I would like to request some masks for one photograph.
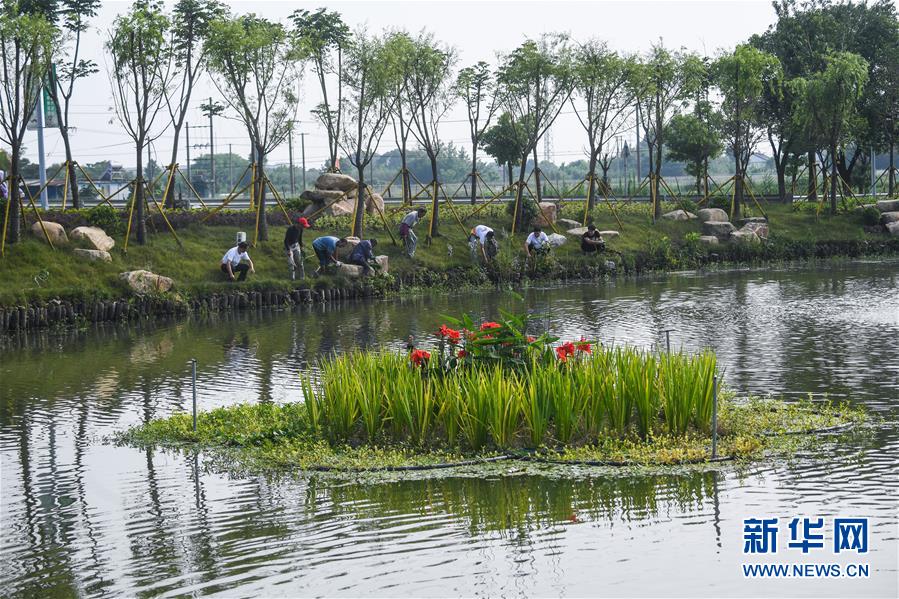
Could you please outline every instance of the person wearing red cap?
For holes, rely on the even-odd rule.
[[[305,217],[301,217],[296,220],[296,223],[287,228],[284,239],[284,245],[287,256],[288,266],[291,280],[296,280],[296,272],[298,269],[302,280],[305,276],[302,235],[303,229],[310,228],[311,225]]]

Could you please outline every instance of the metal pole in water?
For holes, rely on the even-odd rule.
[[[717,375],[713,375],[713,395],[712,418],[712,452],[711,456],[714,460],[717,456],[717,392],[718,388]]]
[[[192,413],[193,431],[197,431],[197,402],[196,379],[197,359],[191,359],[192,373]]]
[[[670,345],[670,333],[672,329],[667,329],[663,331],[665,333],[666,337],[666,345],[667,353],[671,354]]]

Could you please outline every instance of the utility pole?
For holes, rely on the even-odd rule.
[[[640,133],[640,106],[638,102],[636,109],[636,149],[635,147],[636,155],[636,173],[635,177],[637,185],[639,186],[642,176],[641,167],[641,156]]]
[[[307,133],[300,133],[301,141],[301,152],[302,168],[302,172],[303,190],[306,191],[306,173],[305,152],[304,139]]]
[[[291,197],[295,197],[295,179],[293,155],[293,145],[292,141],[293,137],[293,122],[291,122],[290,131],[288,135],[289,163],[290,189]]]
[[[215,110],[210,108],[208,112],[209,120],[209,140],[210,162],[210,194],[213,199],[216,195],[215,158],[213,128],[213,117],[216,112]],[[209,99],[209,106],[212,107],[213,103],[211,96]]]

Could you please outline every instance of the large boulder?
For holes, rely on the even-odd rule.
[[[699,210],[697,213],[698,219],[702,222],[712,221],[719,222],[729,222],[729,217],[727,212],[722,209],[716,208],[705,208]]]
[[[31,227],[32,234],[41,239],[46,241],[48,235],[54,247],[68,242],[68,238],[62,225],[48,221],[43,221],[43,229],[40,222],[35,222]],[[43,231],[46,230],[46,237]]]
[[[354,199],[346,199],[330,204],[323,210],[322,215],[339,216],[352,215],[354,211],[356,200]]]
[[[608,240],[614,238],[619,237],[620,235],[619,231],[615,230],[601,230],[600,234],[604,240]]]
[[[316,188],[322,190],[350,191],[358,187],[357,181],[352,177],[338,173],[324,173],[318,177],[315,183]]]
[[[893,236],[899,237],[899,222],[887,223],[886,228],[888,233]]]
[[[749,222],[743,225],[739,230],[740,231],[752,232],[759,238],[763,240],[767,240],[769,233],[769,228],[767,222],[756,222]]]
[[[580,222],[570,219],[563,218],[559,218],[555,223],[567,229],[578,228],[582,226]]]
[[[755,244],[761,241],[758,235],[752,231],[741,229],[731,233],[730,240],[739,244]]]
[[[75,248],[72,253],[77,257],[91,261],[98,261],[111,262],[112,258],[109,252],[103,250]]]
[[[685,221],[695,219],[698,217],[694,214],[680,209],[662,214],[661,218],[663,219],[677,221]]]
[[[881,214],[881,220],[882,224],[887,225],[885,224],[893,223],[899,221],[899,211],[894,211],[890,212],[885,212]]]
[[[173,279],[166,277],[144,270],[137,270],[121,273],[119,276],[132,290],[139,294],[166,292],[173,287]]]
[[[892,212],[899,211],[899,200],[878,200],[877,203],[877,209],[884,213],[887,212]]]
[[[347,199],[349,194],[341,191],[333,190],[312,189],[303,191],[300,197],[307,200],[311,201],[320,205],[340,199]]]
[[[704,235],[699,237],[699,243],[707,245],[719,245],[719,240],[717,236],[711,235]]]
[[[564,244],[568,239],[563,235],[554,233],[549,235],[548,236],[548,240],[549,244],[553,247],[558,247]]]
[[[75,228],[70,231],[70,237],[74,240],[83,240],[94,249],[108,252],[115,246],[115,242],[113,238],[106,234],[102,228],[90,226],[81,226]]]
[[[588,231],[588,227],[575,227],[577,228],[567,229],[567,234],[575,236],[581,236]]]
[[[549,202],[541,202],[538,204],[539,210],[538,214],[534,219],[532,224],[535,226],[548,227],[556,222],[558,209],[555,203]]]
[[[737,229],[732,223],[725,221],[707,221],[702,223],[702,235],[713,235],[720,239],[726,239]]]
[[[384,201],[381,195],[375,192],[366,195],[365,203],[366,214],[382,214],[384,210]]]
[[[363,268],[357,265],[344,263],[342,263],[338,269],[338,273],[351,278],[362,277]],[[387,274],[389,271],[389,257],[385,255],[375,256],[375,260],[380,267],[380,270],[373,270],[372,274]]]

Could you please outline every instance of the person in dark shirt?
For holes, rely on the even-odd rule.
[[[305,278],[305,273],[302,236],[303,230],[311,226],[306,218],[300,217],[296,222],[287,228],[284,239],[284,246],[287,257],[290,279],[296,280],[296,271],[299,270],[301,280]]]
[[[584,254],[601,252],[605,250],[605,242],[594,224],[590,223],[587,228],[588,230],[582,235],[581,244],[581,249]]]
[[[363,276],[367,276],[371,274],[372,268],[369,262],[374,261],[375,257],[372,249],[377,246],[377,239],[361,240],[353,249],[349,256],[348,263],[361,266],[363,270]]]

